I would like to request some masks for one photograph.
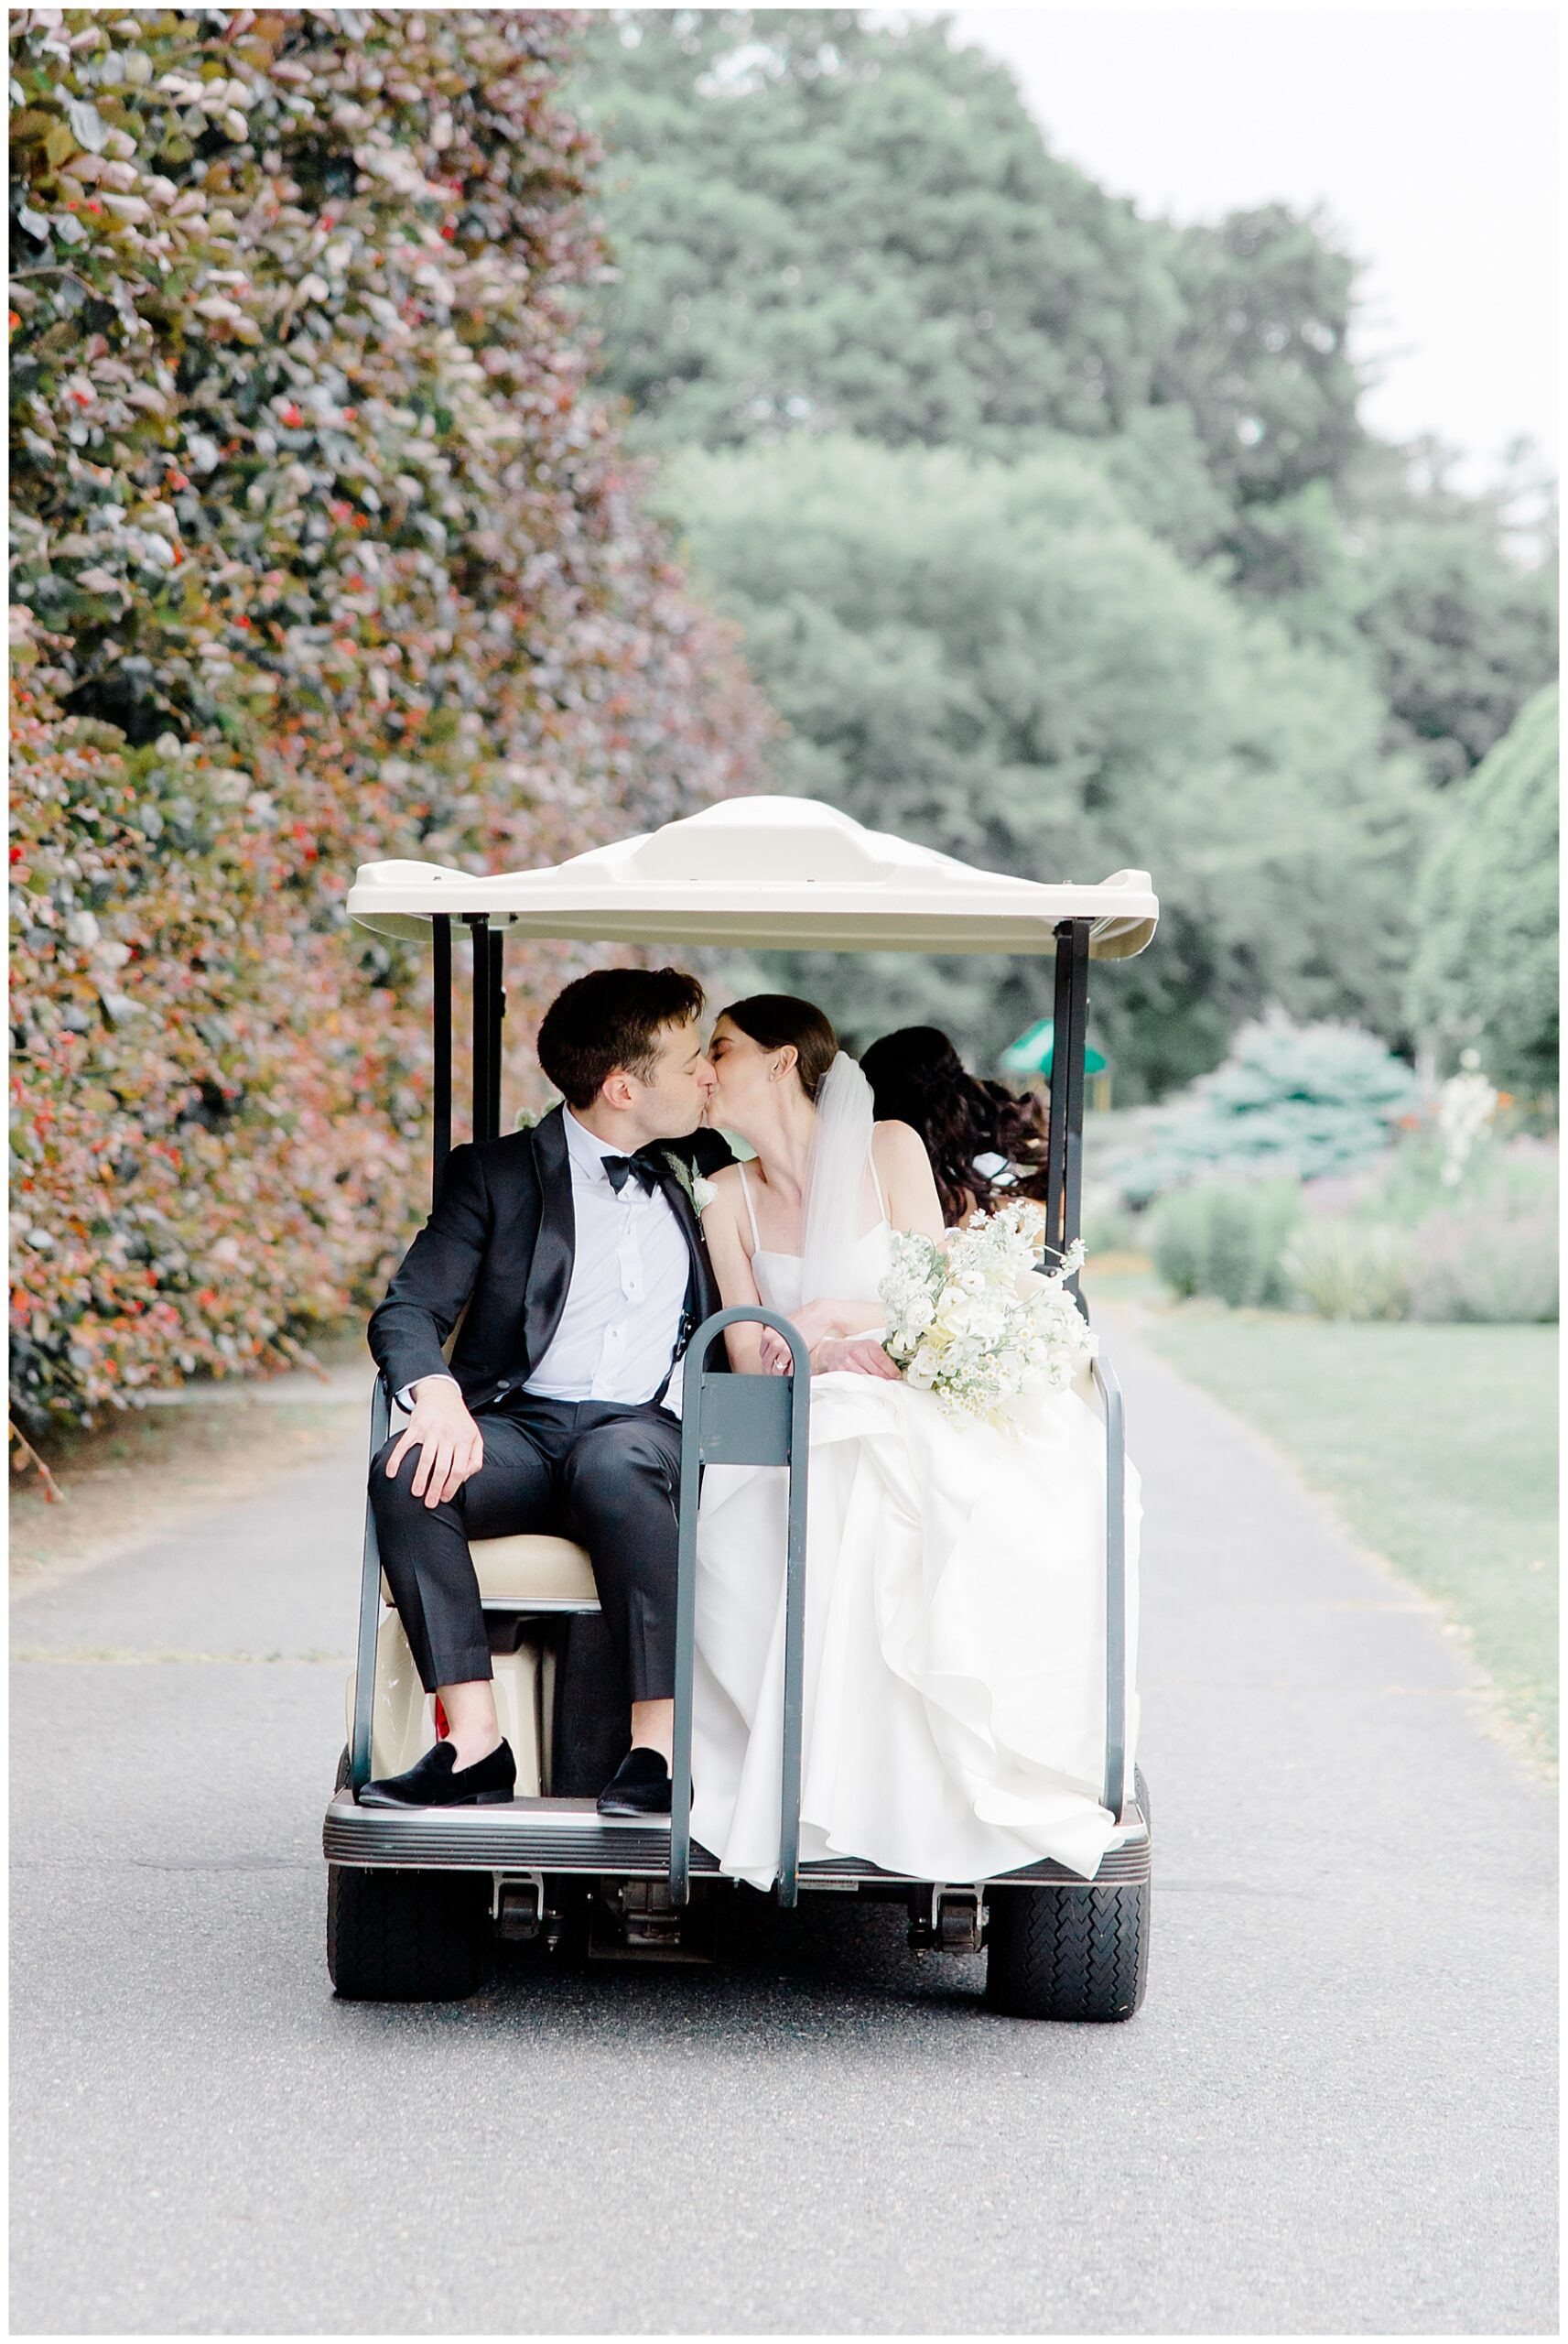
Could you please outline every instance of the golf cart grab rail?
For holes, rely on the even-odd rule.
[[[798,1903],[803,1702],[806,1538],[811,1365],[808,1347],[788,1318],[759,1304],[730,1306],[708,1316],[697,1329],[687,1348],[683,1394],[669,1883],[672,1904],[683,1907],[689,1897],[692,1716],[694,1697],[697,1536],[701,1467],[705,1462],[784,1466],[788,1470],[778,1898],[783,1906]],[[731,1324],[764,1324],[781,1335],[791,1349],[792,1372],[787,1379],[764,1374],[709,1373],[706,1363],[713,1343]]]
[[[381,1610],[381,1568],[374,1513],[367,1493],[362,1548],[354,1701],[349,1755],[349,1784],[356,1793],[370,1778],[372,1753],[376,1648]],[[370,1459],[373,1462],[386,1440],[390,1430],[391,1395],[384,1375],[377,1371],[371,1404]]]
[[[1122,1819],[1126,1787],[1127,1702],[1127,1615],[1124,1416],[1120,1384],[1109,1362],[1098,1355],[1091,1361],[1091,1375],[1104,1406],[1106,1438],[1106,1726],[1103,1803],[1119,1822]]]

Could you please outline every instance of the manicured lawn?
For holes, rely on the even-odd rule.
[[[1167,1306],[1153,1278],[1110,1276],[1085,1286],[1108,1303],[1130,1305],[1139,1335],[1191,1380],[1208,1390],[1291,1454],[1308,1481],[1333,1500],[1353,1535],[1444,1606],[1473,1633],[1475,1656],[1493,1677],[1506,1709],[1540,1758],[1555,1758],[1557,1713],[1556,1461],[1557,1328],[1336,1323],[1278,1313],[1232,1312],[1208,1302]]]

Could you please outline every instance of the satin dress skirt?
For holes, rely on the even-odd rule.
[[[1098,1413],[1073,1389],[1049,1395],[1017,1435],[954,1419],[929,1394],[890,1381],[838,1372],[814,1379],[809,1469],[801,1859],[849,1855],[921,1880],[968,1883],[1052,1857],[1085,1878],[1094,1873],[1115,1827],[1101,1801],[1105,1740],[1105,1438]],[[698,1525],[693,1835],[730,1875],[763,1888],[777,1876],[780,1821],[786,1478],[783,1468],[712,1467],[705,1474]],[[1140,1480],[1127,1468],[1129,1684],[1136,1649]],[[1129,1768],[1135,1742],[1138,1702],[1129,1694]]]

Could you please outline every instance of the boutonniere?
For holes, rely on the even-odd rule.
[[[686,1159],[667,1150],[659,1150],[661,1159],[672,1174],[690,1202],[698,1219],[718,1193],[714,1184],[697,1173]]]

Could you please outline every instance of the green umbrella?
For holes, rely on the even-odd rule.
[[[1041,1075],[1048,1079],[1052,1070],[1054,1045],[1054,1022],[1048,1018],[1037,1022],[1002,1052],[998,1062],[1001,1073],[1017,1076]],[[1108,1062],[1103,1054],[1091,1047],[1086,1047],[1085,1069],[1091,1074],[1107,1071]]]

